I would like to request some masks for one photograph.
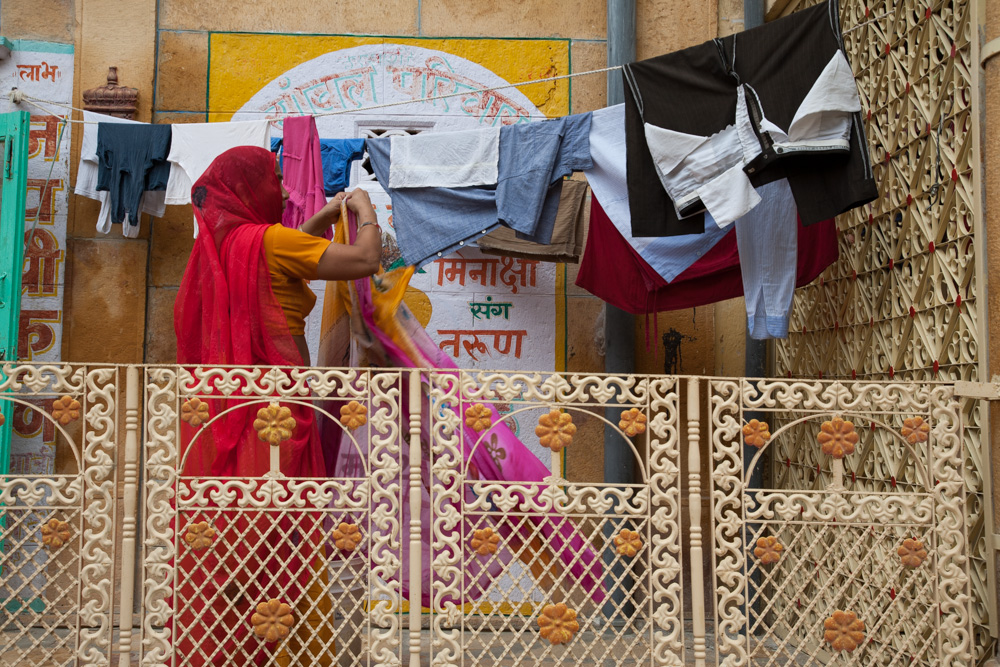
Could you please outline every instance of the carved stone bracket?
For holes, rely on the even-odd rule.
[[[90,111],[127,119],[134,119],[137,107],[138,89],[119,85],[117,67],[109,67],[106,85],[84,91],[82,95],[84,109]]]

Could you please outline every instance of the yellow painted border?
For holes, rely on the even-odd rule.
[[[295,35],[244,33],[211,33],[209,39],[208,116],[210,122],[227,121],[261,89],[277,77],[298,65],[330,52],[366,45],[400,44],[432,49],[455,55],[480,65],[507,81],[516,82],[561,75],[570,73],[570,45],[568,40],[481,39]],[[543,113],[551,118],[566,115],[570,110],[570,84],[568,78],[559,81],[520,87],[520,91]]]

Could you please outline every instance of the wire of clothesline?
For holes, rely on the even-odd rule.
[[[17,104],[25,103],[49,115],[59,117],[62,123],[76,123],[80,124],[89,123],[93,124],[93,121],[86,121],[73,119],[67,116],[62,116],[51,109],[41,105],[40,103],[50,104],[59,107],[65,108],[71,111],[75,109],[74,108],[47,100],[39,100],[23,94],[19,95],[15,101],[15,91],[20,92],[16,88],[11,91],[10,95],[12,103]]]
[[[318,113],[296,112],[275,115],[271,120],[279,120],[283,118],[308,115],[320,117],[349,114],[365,113],[375,110],[425,102],[432,102],[462,96],[561,80],[581,76],[604,73],[622,68],[618,65],[588,71],[572,73],[501,85],[468,90],[442,95],[435,95],[422,98],[390,102],[351,109],[343,109]],[[23,101],[39,108],[37,103],[43,103],[73,111],[83,112],[83,110],[73,106],[33,97],[15,88],[9,94],[12,103],[17,104]],[[238,111],[228,111],[209,110],[209,113],[272,113],[265,111],[248,110]],[[94,121],[73,120],[69,122],[86,123],[94,123]]]

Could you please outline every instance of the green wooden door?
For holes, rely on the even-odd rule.
[[[27,181],[27,168],[30,120],[30,114],[24,110],[0,115],[0,155],[2,159],[2,170],[0,174],[0,358],[0,362],[17,360],[21,293],[21,282],[24,253],[24,227]],[[9,472],[11,434],[12,428],[0,428],[0,475]],[[12,424],[13,404],[8,401],[0,401],[0,410],[4,424]]]

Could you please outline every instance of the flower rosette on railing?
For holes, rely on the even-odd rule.
[[[196,428],[208,422],[210,418],[210,409],[208,403],[199,399],[198,397],[192,397],[181,405],[180,417],[182,421]]]
[[[535,429],[535,433],[542,447],[549,449],[554,453],[559,453],[563,449],[571,445],[577,429],[570,414],[557,410],[552,410],[539,418],[538,425]]]
[[[60,424],[66,426],[71,422],[79,419],[81,412],[81,405],[79,401],[68,395],[65,395],[53,401],[51,414],[52,418]]]
[[[273,446],[278,446],[283,442],[290,439],[296,427],[296,421],[291,412],[290,408],[281,405],[277,402],[272,402],[267,406],[260,408],[257,412],[257,417],[253,423],[253,427],[257,432],[259,439]]]
[[[760,421],[756,419],[751,419],[748,423],[743,426],[741,430],[744,437],[744,442],[748,445],[760,449],[770,440],[771,434],[767,422]]]
[[[472,535],[469,540],[469,545],[472,551],[479,556],[485,558],[497,553],[501,540],[500,535],[494,532],[493,528],[487,527],[482,529],[474,530]]]
[[[761,564],[766,565],[774,564],[780,561],[784,547],[775,536],[766,536],[758,538],[753,552],[754,556],[758,559]]]
[[[212,545],[216,537],[216,532],[213,526],[206,521],[189,524],[183,538],[192,550],[198,551],[206,549]]]
[[[469,392],[477,398],[476,402],[458,400],[458,377],[440,373],[436,376],[447,388],[439,404],[458,404],[453,417],[447,420],[456,437],[453,442],[464,449],[461,455],[466,469],[465,479],[504,482],[505,506],[527,518],[513,531],[509,523],[491,516],[475,525],[466,521],[465,534],[471,536],[477,531],[488,530],[497,538],[497,554],[505,550],[517,555],[530,567],[529,559],[539,557],[532,549],[521,547],[537,539],[554,561],[562,561],[571,571],[571,577],[599,603],[604,597],[599,557],[578,532],[572,522],[554,516],[559,510],[550,491],[554,487],[539,483],[552,478],[551,468],[545,468],[514,434],[489,400],[495,397],[487,390],[473,389]],[[571,415],[550,406],[540,419],[536,433],[540,441],[558,450],[572,443],[576,428]],[[463,562],[470,580],[481,578],[479,589],[485,591],[491,579],[501,572],[507,557],[484,558],[476,549],[469,549],[472,556]],[[477,503],[470,485],[465,491],[465,502]],[[441,602],[452,599],[446,595]]]
[[[622,411],[619,418],[619,427],[629,438],[639,436],[646,431],[647,423],[647,416],[637,408],[632,408],[627,410]]]
[[[55,518],[53,518],[42,524],[40,530],[42,544],[51,551],[57,551],[69,542],[72,533],[69,523]]]
[[[342,521],[338,525],[332,532],[331,537],[336,548],[343,552],[348,553],[352,552],[363,542],[363,535],[356,524]]]
[[[564,602],[555,604],[548,604],[543,607],[537,621],[539,628],[539,634],[553,646],[568,643],[580,629],[576,611],[569,608]]]
[[[817,436],[817,440],[821,446],[822,452],[836,459],[841,459],[853,453],[860,438],[852,422],[844,420],[839,416],[822,423],[820,432]]]
[[[911,445],[927,442],[929,438],[930,430],[930,425],[924,421],[923,417],[912,417],[904,420],[904,424],[901,430],[901,434],[906,441]]]
[[[834,652],[852,652],[860,646],[865,638],[865,622],[857,617],[854,612],[835,610],[832,615],[824,621],[824,640]]]
[[[640,533],[627,529],[622,529],[613,539],[616,554],[623,557],[630,558],[634,558],[641,550],[643,546],[643,541]]]
[[[912,538],[906,538],[898,548],[897,553],[901,563],[906,568],[911,569],[915,569],[920,567],[928,557],[928,553],[922,541]]]
[[[836,415],[833,419],[822,422],[816,441],[820,444],[822,453],[829,456],[834,460],[831,467],[832,473],[832,479],[828,488],[832,491],[838,492],[844,490],[844,472],[843,457],[853,454],[860,437],[851,421],[847,421]]]
[[[265,643],[274,643],[288,636],[294,623],[294,618],[291,607],[277,599],[271,599],[257,605],[256,610],[251,619],[254,634]]]

